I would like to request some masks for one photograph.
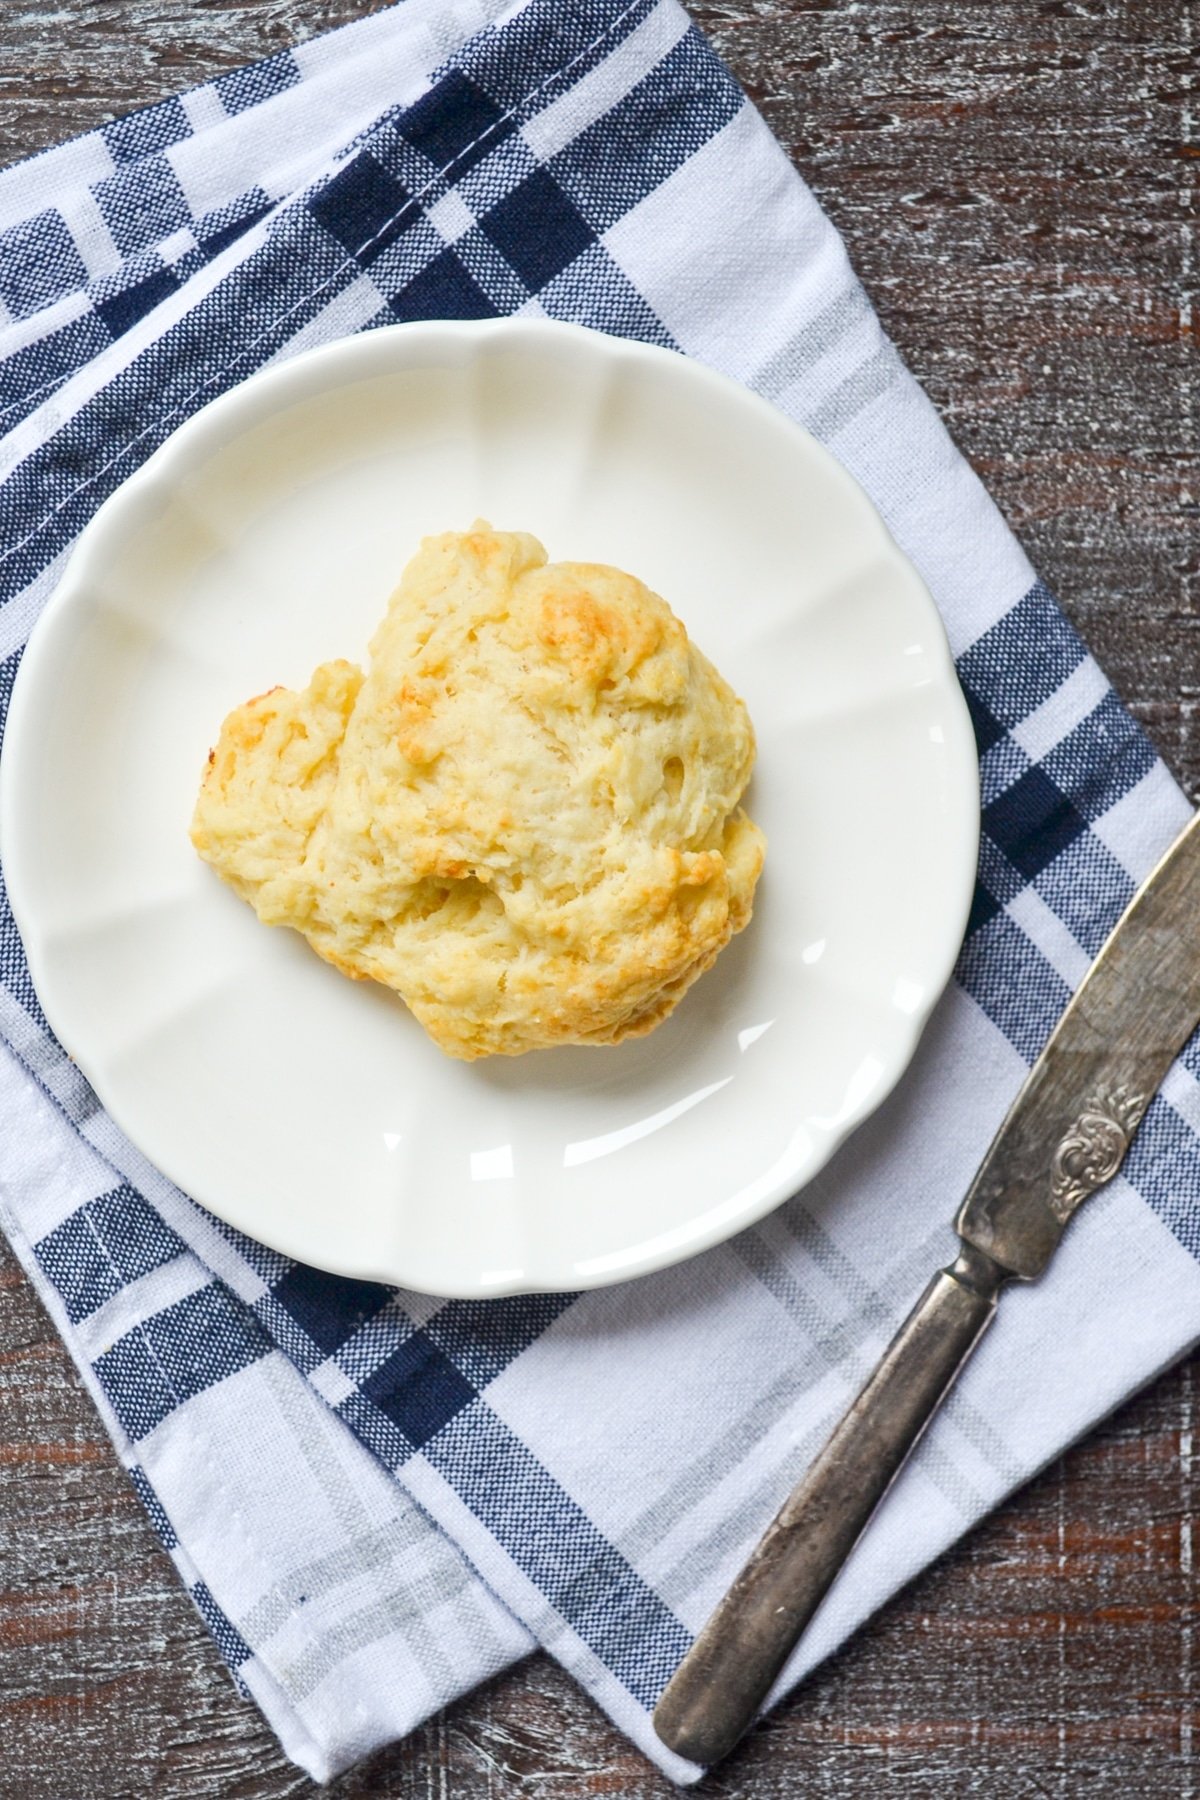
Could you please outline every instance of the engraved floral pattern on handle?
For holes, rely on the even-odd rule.
[[[1108,1095],[1088,1096],[1079,1115],[1057,1147],[1052,1163],[1051,1210],[1064,1223],[1083,1200],[1115,1175],[1148,1103],[1148,1097],[1122,1086]]]

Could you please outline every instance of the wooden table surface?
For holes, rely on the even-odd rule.
[[[1190,794],[1200,791],[1200,534],[1197,527],[1195,209],[1200,143],[1191,140],[1196,14],[1184,0],[699,0],[692,7],[834,218],[889,329],[1041,569]],[[1192,1541],[1194,1360],[1165,1375],[898,1598],[697,1791],[714,1800],[881,1795],[1192,1797],[1197,1783]],[[232,1686],[120,1471],[59,1342],[8,1253],[0,1250],[0,1794],[15,1800],[263,1799],[314,1792]],[[13,160],[127,110],[375,8],[369,0],[7,0],[0,12],[0,162]],[[341,1800],[649,1799],[674,1792],[555,1666],[536,1656],[326,1790]]]

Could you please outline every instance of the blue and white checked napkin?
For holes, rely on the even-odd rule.
[[[0,725],[25,638],[89,515],[185,416],[260,366],[336,336],[407,318],[541,312],[674,347],[753,386],[827,442],[870,493],[940,604],[980,736],[985,835],[977,900],[958,972],[900,1089],[813,1186],[754,1230],[675,1271],[586,1295],[447,1304],[302,1268],[229,1231],[180,1195],[124,1141],[45,1026],[0,889],[0,1203],[7,1232],[79,1365],[156,1526],[226,1659],[297,1761],[322,1780],[539,1643],[560,1659],[651,1758],[681,1782],[699,1773],[657,1744],[649,1712],[685,1647],[951,1241],[947,1221],[1028,1064],[1133,888],[1189,809],[1043,587],[879,327],[830,223],[675,0],[407,0],[352,27],[134,115],[0,175]],[[1084,1211],[1043,1283],[1017,1292],[817,1617],[783,1684],[789,1686],[982,1514],[1200,1336],[1200,1047],[1191,1045],[1151,1108],[1122,1176]]]

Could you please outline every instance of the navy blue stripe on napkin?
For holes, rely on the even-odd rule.
[[[93,1369],[123,1429],[134,1444],[149,1434],[175,1409],[268,1353],[272,1345],[257,1320],[214,1280],[142,1322],[94,1360]]]
[[[180,1255],[186,1249],[179,1237],[129,1183],[123,1183],[86,1204],[33,1246],[35,1255],[57,1290],[72,1323],[80,1323],[128,1285]]]
[[[250,1698],[250,1692],[239,1672],[253,1658],[253,1651],[216,1600],[206,1582],[188,1579],[180,1570],[181,1578],[243,1697]],[[140,1464],[133,1463],[128,1471],[136,1493],[164,1550],[177,1562],[175,1554],[181,1547],[179,1538],[148,1476]]]

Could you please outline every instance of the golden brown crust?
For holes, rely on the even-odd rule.
[[[764,849],[762,835],[738,807],[754,761],[754,738],[744,705],[695,647],[665,602],[632,577],[600,564],[549,564],[537,540],[477,523],[470,532],[427,539],[409,566],[372,643],[368,674],[343,661],[320,666],[303,692],[275,688],[230,713],[205,772],[191,830],[196,849],[267,922],[293,926],[341,972],[394,987],[444,1050],[466,1059],[569,1042],[610,1043],[653,1029],[749,918]]]

